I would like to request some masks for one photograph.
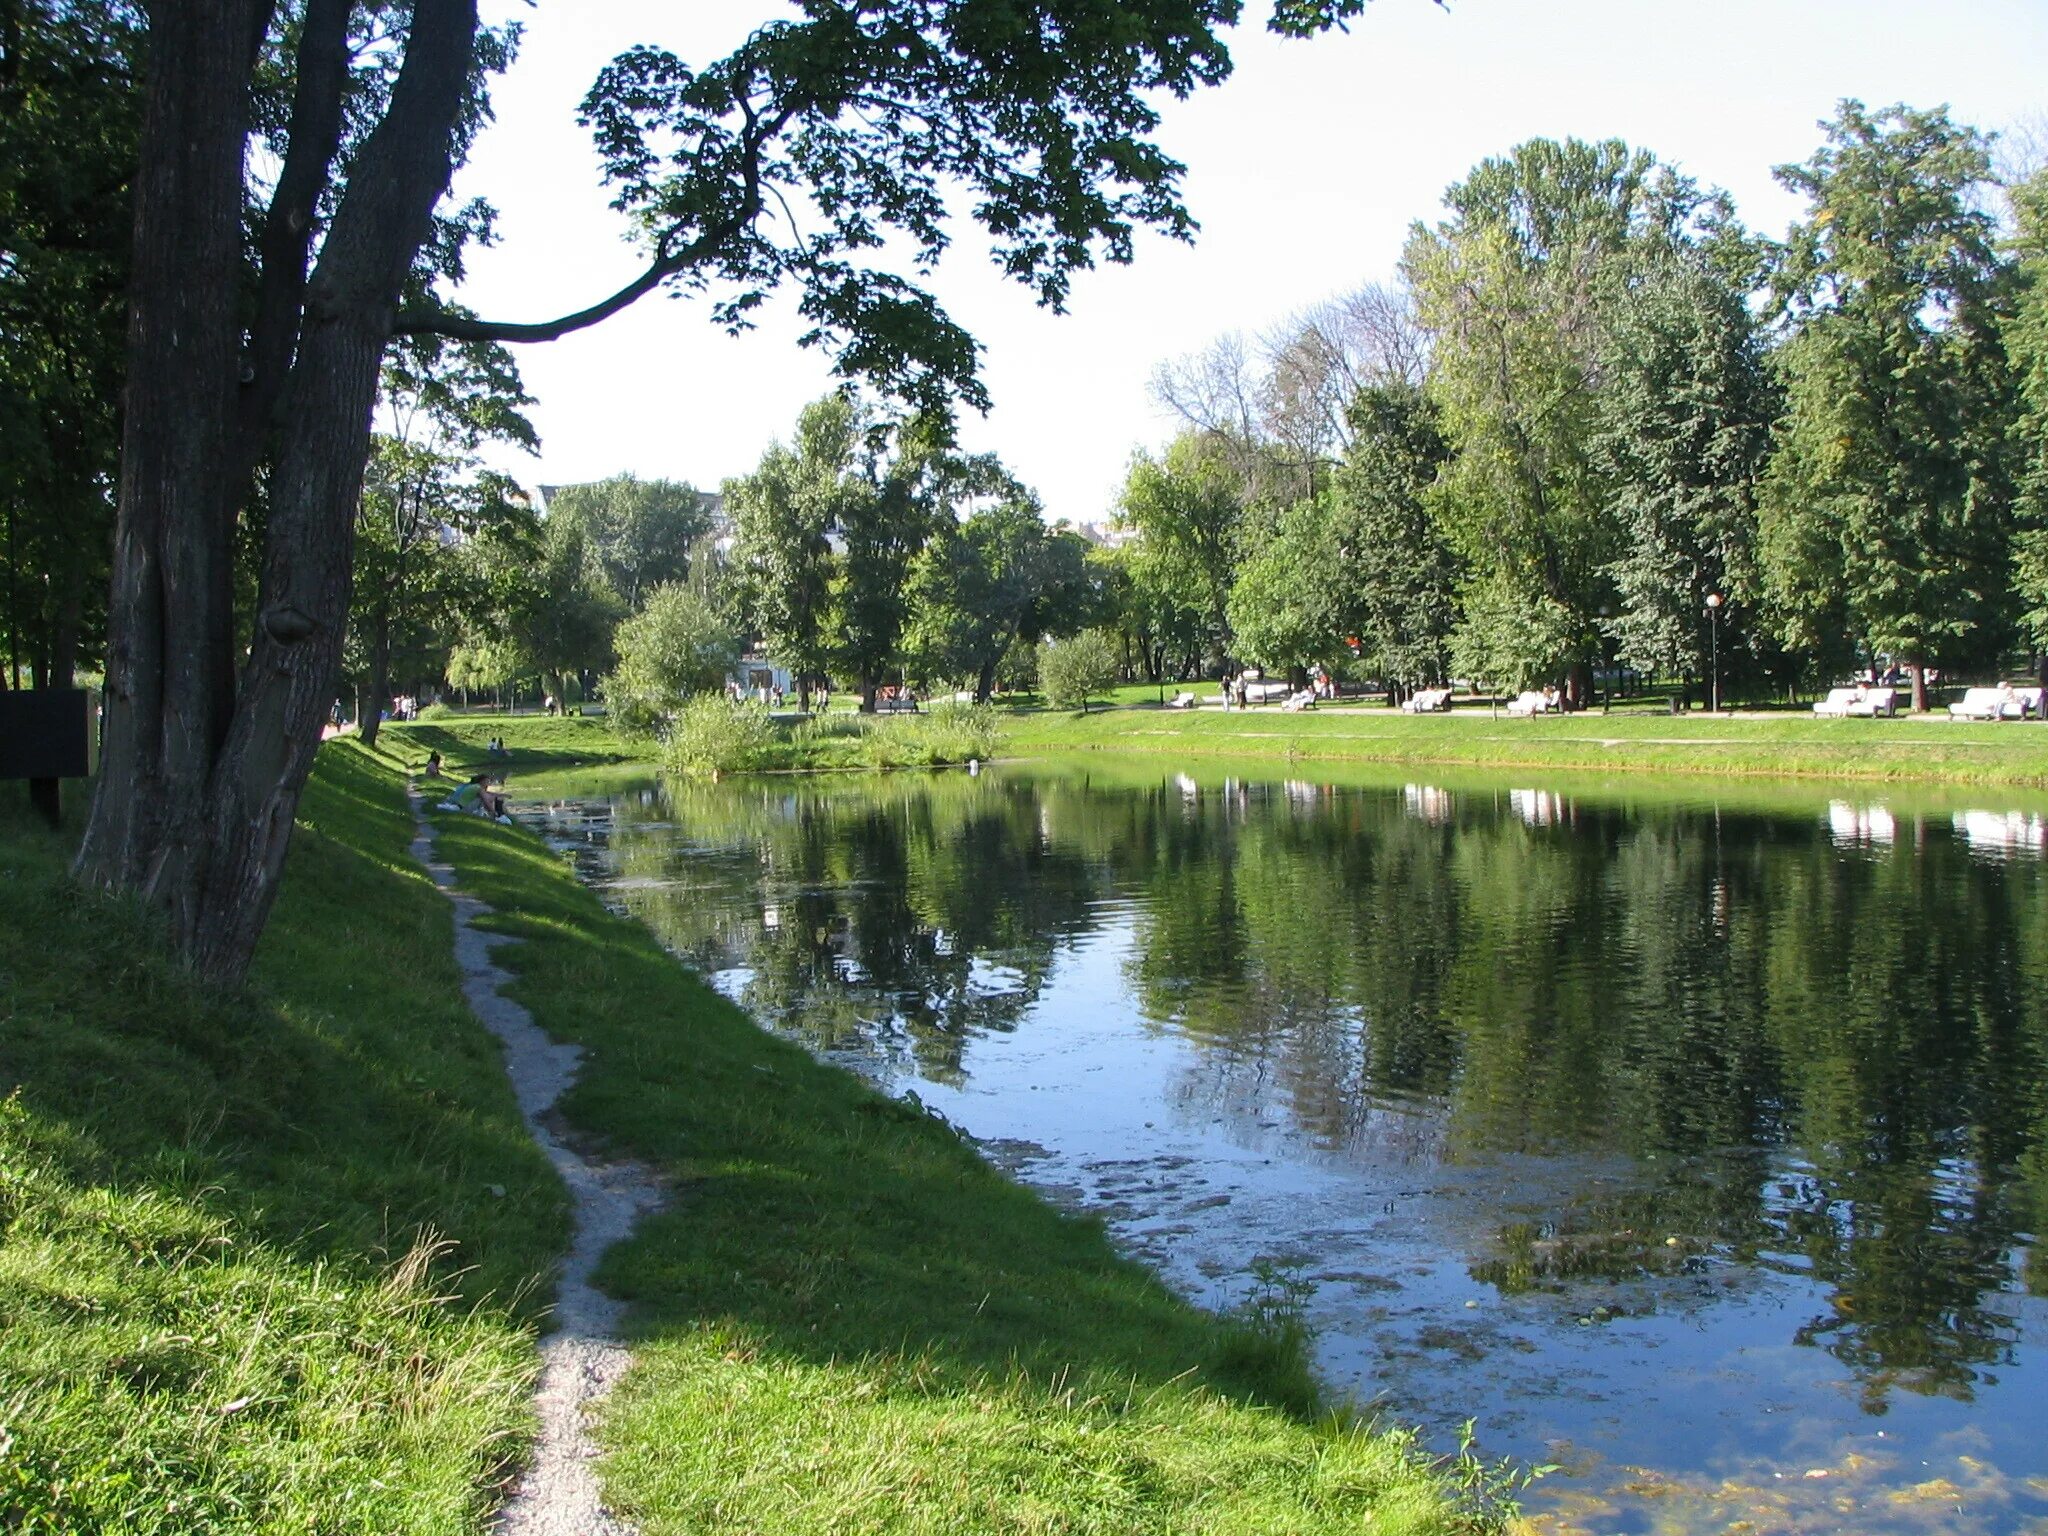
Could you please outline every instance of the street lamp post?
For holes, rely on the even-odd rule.
[[[1706,595],[1705,606],[1710,622],[1710,683],[1711,713],[1718,715],[1719,709],[1718,642],[1718,615],[1723,602],[1722,594],[1715,592]]]

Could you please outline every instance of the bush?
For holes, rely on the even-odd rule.
[[[656,588],[643,609],[619,624],[613,642],[619,658],[616,669],[604,678],[603,689],[609,714],[621,732],[631,737],[653,734],[684,708],[686,698],[719,690],[736,661],[740,649],[709,596],[684,583],[668,583]]]
[[[818,718],[797,726],[788,738],[788,765],[807,769],[929,767],[993,758],[1002,743],[1002,731],[993,707],[948,703],[924,713],[881,716],[846,714]]]
[[[968,704],[949,701],[935,705],[924,718],[921,737],[933,763],[958,763],[970,760],[986,760],[995,756],[1001,747],[1003,732],[996,709],[986,704]]]
[[[674,716],[664,751],[664,764],[673,772],[704,776],[772,766],[782,737],[765,707],[753,701],[735,703],[718,694],[704,694],[688,700]]]
[[[1062,709],[1079,708],[1085,712],[1089,695],[1108,690],[1117,678],[1117,658],[1111,646],[1099,631],[1090,630],[1063,640],[1048,640],[1039,648],[1039,684],[1049,706]]]

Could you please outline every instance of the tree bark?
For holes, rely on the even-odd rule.
[[[417,0],[403,63],[384,118],[363,143],[309,284],[281,408],[254,637],[236,689],[229,512],[240,494],[237,389],[242,370],[243,182],[251,58],[270,14],[269,0],[155,0],[136,213],[127,392],[110,617],[107,718],[101,777],[77,871],[91,882],[139,889],[168,913],[176,946],[205,975],[232,982],[244,974],[274,897],[295,812],[333,692],[348,604],[353,527],[380,368],[402,286],[449,178],[452,132],[467,84],[476,25],[475,0]]]
[[[389,603],[380,601],[373,610],[372,621],[370,682],[368,692],[371,708],[366,712],[359,712],[359,738],[364,746],[373,748],[378,738],[384,701],[390,697],[390,647],[391,617]]]
[[[240,323],[237,311],[242,252],[243,160],[249,116],[250,37],[264,8],[255,0],[160,0],[152,6],[141,150],[134,187],[135,239],[129,295],[128,367],[111,587],[101,772],[75,872],[91,884],[137,888],[161,901],[199,860],[205,789],[232,700],[231,548],[225,519]]]
[[[213,856],[180,942],[202,973],[236,980],[245,972],[276,892],[295,810],[320,739],[320,726],[334,686],[347,619],[356,514],[381,364],[402,286],[451,173],[451,140],[469,71],[477,22],[476,0],[417,0],[404,62],[386,115],[364,143],[312,277],[275,470],[254,642],[242,674],[240,701],[214,774],[206,812]]]

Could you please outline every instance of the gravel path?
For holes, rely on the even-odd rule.
[[[417,829],[411,852],[456,907],[456,957],[463,971],[465,997],[474,1013],[503,1043],[507,1069],[529,1131],[562,1176],[573,1200],[573,1238],[561,1272],[552,1331],[540,1343],[542,1367],[536,1398],[539,1427],[530,1462],[492,1526],[496,1536],[633,1536],[634,1527],[604,1507],[594,1471],[595,1447],[587,1430],[587,1414],[624,1372],[631,1358],[617,1340],[623,1306],[594,1287],[590,1278],[603,1251],[629,1234],[639,1217],[661,1204],[661,1186],[648,1169],[635,1164],[598,1162],[583,1156],[566,1140],[550,1110],[575,1079],[581,1048],[555,1042],[534,1023],[528,1011],[499,992],[513,977],[492,958],[496,946],[518,941],[474,926],[492,908],[456,888],[454,870],[437,858],[430,827],[416,802]]]

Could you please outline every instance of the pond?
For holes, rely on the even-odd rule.
[[[1523,1495],[1537,1529],[1556,1531],[2048,1531],[2048,1262],[2034,1246],[2048,1196],[2048,802],[1835,790],[1546,784],[1533,779],[1261,780],[1092,761],[1084,767],[635,787],[603,799],[529,809],[597,886],[763,1022],[944,1115],[1025,1180],[1106,1217],[1119,1239],[1197,1301],[1224,1308],[1246,1297],[1255,1265],[1274,1264],[1302,1288],[1324,1379],[1451,1446],[1470,1417],[1484,1452],[1557,1467]]]

